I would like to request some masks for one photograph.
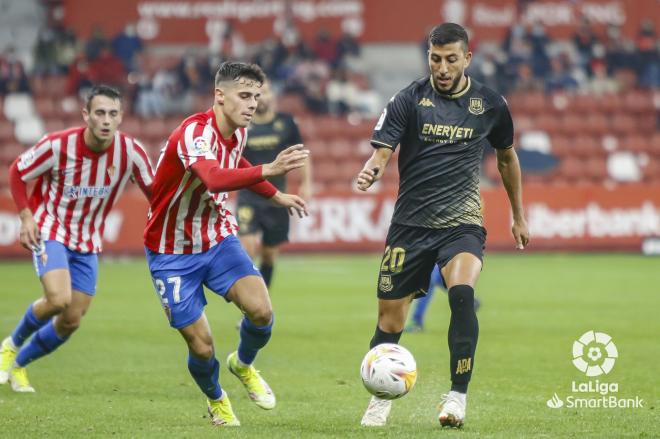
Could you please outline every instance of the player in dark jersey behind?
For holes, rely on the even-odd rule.
[[[481,270],[486,233],[480,209],[479,170],[484,147],[488,144],[496,149],[498,167],[511,205],[513,217],[512,233],[518,249],[523,249],[529,241],[529,234],[523,211],[520,167],[513,145],[513,123],[505,100],[498,94],[464,74],[472,55],[468,50],[468,35],[460,25],[445,22],[430,32],[428,57],[430,75],[415,81],[392,98],[377,123],[371,143],[376,149],[357,177],[357,187],[365,191],[382,176],[395,148],[401,145],[398,163],[400,178],[399,191],[380,269],[378,285],[378,323],[370,347],[385,343],[399,343],[411,301],[425,294],[433,267],[438,266],[447,287],[451,314],[448,335],[450,355],[451,391],[443,397],[438,418],[442,426],[461,427],[465,419],[467,389],[473,368],[478,334],[478,324],[474,306],[474,288]],[[373,396],[362,420],[362,426],[385,426],[391,407],[391,401]]]
[[[266,286],[270,288],[276,258],[279,252],[279,246],[288,241],[289,217],[287,210],[248,190],[241,190],[238,196],[237,209],[240,241],[250,257],[255,260],[260,252],[260,270]],[[261,87],[261,96],[258,102],[256,111],[250,127],[247,143],[243,156],[254,165],[272,162],[276,156],[290,145],[303,144],[297,125],[291,115],[276,111],[274,97],[269,80]],[[302,181],[297,195],[309,202],[311,194],[311,164],[309,158],[302,170]],[[280,192],[286,192],[286,176],[283,175],[269,180]],[[259,248],[259,233],[261,233],[261,248]]]

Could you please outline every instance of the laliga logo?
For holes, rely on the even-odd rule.
[[[573,363],[577,369],[584,373],[589,377],[593,377],[609,373],[613,367],[618,354],[617,348],[608,334],[591,330],[585,333],[577,340],[573,344]]]

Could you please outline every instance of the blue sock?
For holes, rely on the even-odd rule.
[[[264,326],[256,326],[246,317],[244,317],[241,323],[240,332],[240,340],[238,348],[238,359],[243,363],[248,365],[253,363],[258,351],[267,344],[271,336],[274,317],[268,325]]]
[[[21,347],[26,340],[36,331],[46,324],[50,319],[39,320],[35,315],[33,311],[33,304],[31,304],[11,335],[13,343],[17,347]]]
[[[30,363],[54,351],[61,345],[68,340],[69,337],[62,337],[58,335],[54,327],[53,320],[52,318],[47,325],[43,326],[19,352],[16,358],[16,363],[21,367],[25,367]]]
[[[219,383],[219,363],[214,356],[207,360],[197,358],[190,354],[188,355],[188,369],[202,392],[211,400],[216,400],[220,398],[222,394],[222,390]]]

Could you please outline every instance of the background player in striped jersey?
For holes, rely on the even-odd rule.
[[[48,134],[36,145],[22,154],[10,167],[10,188],[21,217],[20,242],[25,248],[33,251],[34,265],[43,286],[44,295],[29,306],[25,314],[9,337],[5,338],[0,349],[0,384],[10,380],[13,390],[20,392],[35,392],[28,380],[25,365],[52,352],[65,342],[78,327],[95,294],[97,275],[97,253],[101,252],[105,218],[130,179],[136,182],[148,198],[154,173],[143,148],[135,139],[117,130],[122,118],[121,97],[118,91],[106,86],[96,86],[91,91],[81,112],[86,126]],[[36,186],[28,200],[26,182],[36,179]],[[34,333],[28,344],[24,343]]]
[[[246,129],[254,114],[265,75],[258,66],[235,62],[224,62],[216,74],[213,107],[206,112],[192,115],[183,121],[171,134],[159,160],[154,181],[150,213],[144,236],[148,263],[155,287],[171,326],[180,332],[188,346],[188,369],[202,392],[207,396],[212,423],[217,426],[236,426],[240,424],[234,414],[228,397],[219,384],[219,363],[216,358],[211,331],[204,310],[206,303],[203,286],[235,304],[245,315],[241,324],[238,350],[230,354],[227,360],[228,369],[246,386],[250,399],[263,409],[273,409],[276,402],[273,392],[252,365],[257,353],[270,339],[273,317],[268,291],[259,272],[234,235],[238,231],[235,219],[225,206],[229,191],[247,188],[302,216],[307,214],[305,202],[296,195],[283,194],[266,180],[304,166],[308,155],[301,145],[294,145],[281,152],[273,162],[254,167],[241,155],[246,143]]]

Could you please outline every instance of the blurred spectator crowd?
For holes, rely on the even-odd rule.
[[[174,53],[161,47],[148,47],[130,23],[118,35],[108,36],[99,28],[85,41],[57,21],[40,28],[34,51],[31,72],[27,72],[20,58],[10,47],[0,58],[0,89],[4,118],[0,116],[0,163],[7,163],[45,132],[80,124],[79,99],[94,83],[107,83],[123,90],[126,116],[121,129],[143,140],[153,156],[182,115],[208,108],[215,70],[222,60],[235,59],[259,63],[279,93],[278,106],[298,117],[303,135],[315,153],[320,186],[340,191],[335,182],[343,173],[348,180],[355,170],[343,162],[343,158],[361,163],[371,151],[367,140],[386,98],[373,90],[363,47],[353,33],[347,31],[335,36],[323,28],[309,42],[301,38],[293,22],[285,22],[276,36],[251,46],[229,21],[211,26],[209,44],[206,48]],[[474,55],[469,74],[507,96],[515,120],[520,157],[527,180],[567,184],[644,181],[660,184],[660,139],[658,135],[660,100],[660,44],[652,20],[643,21],[635,38],[629,40],[616,25],[598,32],[584,19],[570,39],[552,40],[541,24],[515,25],[501,42],[470,40]],[[492,155],[485,158],[485,180],[498,178]],[[396,173],[391,173],[383,183],[385,190],[396,190]],[[423,53],[425,59],[427,46],[424,38]],[[420,66],[420,77],[427,67]]]

